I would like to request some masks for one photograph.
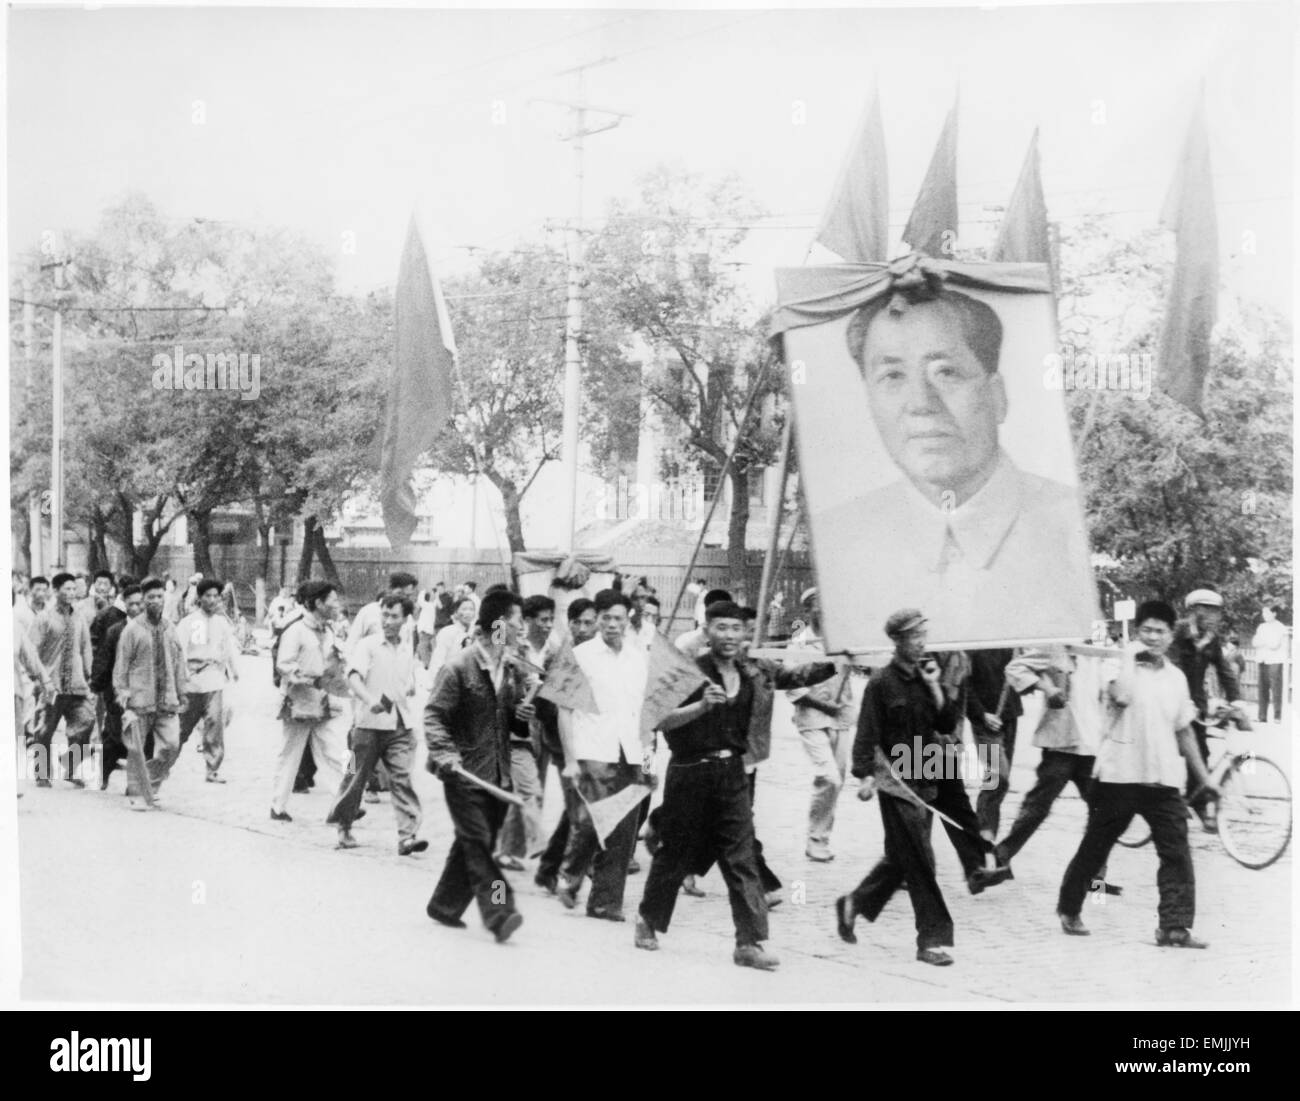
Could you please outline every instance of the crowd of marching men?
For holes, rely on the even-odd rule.
[[[658,631],[658,601],[645,581],[558,603],[493,585],[480,598],[473,583],[421,594],[412,574],[394,573],[386,590],[348,622],[337,585],[313,579],[276,598],[268,612],[281,730],[270,799],[270,819],[289,823],[290,798],[322,770],[333,796],[327,818],[344,850],[358,846],[351,829],[379,788],[390,793],[402,856],[424,851],[420,802],[411,781],[418,730],[426,742],[424,767],[441,778],[455,836],[426,912],[436,923],[458,929],[472,903],[497,941],[507,941],[522,923],[509,877],[535,859],[534,881],[565,906],[599,920],[625,922],[624,893],[640,837],[653,858],[633,923],[635,947],[657,951],[680,892],[699,893],[694,881],[716,864],[729,892],[739,965],[771,971],[767,915],[784,897],[753,828],[756,772],[769,753],[775,694],[785,691],[794,703],[794,725],[814,771],[805,853],[810,861],[829,863],[836,803],[850,771],[864,799],[880,791],[886,855],[855,891],[836,900],[834,921],[842,939],[855,943],[854,918],[874,918],[904,881],[917,917],[918,959],[938,966],[952,962],[953,922],[936,882],[929,834],[932,817],[940,817],[975,895],[1011,877],[1010,863],[1069,782],[1096,798],[1100,730],[1122,712],[1115,681],[1070,689],[1081,670],[1065,650],[927,653],[924,614],[903,608],[884,624],[895,654],[875,672],[845,655],[794,665],[750,654],[755,614],[721,589],[699,594],[697,626],[669,643]],[[101,788],[115,767],[125,767],[127,805],[149,811],[185,742],[198,730],[208,783],[221,784],[229,686],[239,680],[237,657],[250,643],[227,586],[197,576],[182,597],[160,577],[137,582],[102,571],[92,583],[64,571],[15,593],[15,716],[38,787],[51,787],[50,745],[59,726],[65,727],[62,779],[84,787],[77,761],[98,726]],[[1191,801],[1211,829],[1214,791],[1194,748],[1183,753],[1182,733],[1205,708],[1204,675],[1214,665],[1229,701],[1239,694],[1217,635],[1222,599],[1206,589],[1189,596],[1187,622],[1156,601],[1138,609],[1144,662],[1125,671],[1127,700],[1153,690],[1160,707],[1134,709],[1133,739],[1163,748],[1113,761],[1108,830],[1126,813],[1150,814],[1162,865],[1161,943],[1193,948],[1191,874],[1185,820],[1163,792],[1186,756]],[[1038,777],[1007,837],[996,843],[1023,695],[1036,691],[1048,702],[1034,740],[1044,751]],[[979,744],[995,747],[987,781],[972,808],[960,771],[924,772],[899,760],[899,747],[950,744],[965,718]],[[1060,902],[1063,931],[1080,936],[1079,892],[1095,888],[1114,837],[1089,834],[1068,873]],[[543,794],[550,765],[557,767],[565,810],[549,837],[542,829]],[[806,618],[791,649],[820,650],[817,591],[802,594]],[[672,755],[662,778],[654,770],[661,738]],[[1175,716],[1176,730],[1148,729],[1155,714]],[[651,812],[651,793],[663,784],[663,799]]]

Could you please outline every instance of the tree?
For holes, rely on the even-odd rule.
[[[497,488],[503,502],[507,543],[512,553],[527,549],[520,506],[546,464],[561,458],[565,353],[566,268],[564,258],[546,247],[533,246],[484,256],[475,273],[446,281],[446,292],[457,345],[460,378],[454,388],[456,399],[455,428],[444,432],[433,448],[432,460],[437,469],[467,476],[483,475]],[[584,389],[594,380],[602,380],[591,389],[602,394],[614,393],[634,369],[621,350],[617,333],[600,321],[598,302],[584,320]],[[596,442],[597,461],[609,461],[626,433],[626,404],[610,408],[600,401],[587,400],[584,421]]]
[[[367,485],[382,404],[382,370],[391,342],[391,305],[386,298],[335,299],[331,261],[319,248],[284,231],[263,231],[228,223],[164,219],[144,197],[134,194],[105,212],[95,232],[65,244],[77,265],[66,299],[65,352],[67,512],[70,522],[89,525],[93,561],[106,558],[109,533],[130,553],[132,573],[144,575],[165,532],[181,514],[189,517],[198,569],[211,574],[210,525],[214,509],[252,502],[263,544],[261,581],[269,565],[269,532],[307,510],[310,554],[321,556],[326,572],[334,576],[319,524],[350,494]],[[50,363],[46,338],[15,411],[11,473],[23,491],[48,483]],[[187,353],[244,355],[259,391],[249,401],[234,392],[158,388],[155,356],[174,357],[178,345]],[[137,510],[144,516],[143,543],[133,547],[132,522]],[[26,258],[28,278],[40,280],[40,253]]]
[[[643,177],[638,204],[612,203],[605,229],[595,237],[590,250],[593,286],[617,322],[638,335],[649,349],[654,363],[646,378],[647,395],[677,428],[683,445],[704,470],[718,478],[734,448],[728,477],[731,500],[728,528],[728,560],[732,586],[743,591],[751,474],[775,460],[782,420],[783,373],[765,336],[764,322],[736,280],[734,254],[759,210],[733,177],[708,185],[700,177],[662,166]]]
[[[1290,537],[1292,384],[1289,329],[1273,312],[1256,305],[1238,302],[1216,329],[1203,421],[1153,387],[1145,401],[1131,390],[1066,393],[1079,453],[1092,546],[1115,562],[1102,577],[1135,597],[1157,596],[1178,604],[1190,589],[1211,585],[1224,595],[1229,619],[1245,630],[1256,618],[1263,597],[1290,605]],[[1066,357],[1101,353],[1155,354],[1167,264],[1159,237],[1153,233],[1116,241],[1097,220],[1087,220],[1063,240],[1062,351]]]

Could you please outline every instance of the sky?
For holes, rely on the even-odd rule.
[[[1204,80],[1226,290],[1291,311],[1295,10],[1286,4],[1159,4],[851,10],[390,10],[191,8],[8,11],[8,196],[10,254],[33,245],[45,229],[89,229],[102,209],[132,188],[145,192],[168,217],[222,219],[299,230],[333,252],[342,291],[392,285],[412,208],[432,210],[446,238],[438,259],[453,269],[468,262],[469,248],[503,248],[546,237],[547,227],[575,216],[577,190],[565,108],[541,100],[572,100],[579,91],[572,67],[610,58],[584,76],[587,101],[626,113],[619,126],[588,140],[583,215],[594,226],[612,197],[632,197],[638,175],[665,160],[706,176],[737,173],[767,213],[742,250],[744,279],[760,302],[773,294],[772,267],[802,264],[865,99],[878,80],[888,149],[893,233],[901,231],[946,113],[960,88],[958,178],[964,240],[980,244],[991,232],[1037,126],[1049,214],[1064,225],[1090,211],[1104,212],[1123,234],[1155,226],[1199,87]]]

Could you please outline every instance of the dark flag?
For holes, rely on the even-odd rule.
[[[439,283],[433,269],[416,217],[412,218],[401,261],[395,298],[394,321],[395,332],[393,365],[388,394],[380,470],[383,514],[388,540],[394,548],[408,545],[417,525],[411,479],[414,463],[430,447],[453,413],[452,374],[454,369],[455,343]]]
[[[902,237],[911,249],[936,258],[952,258],[957,246],[958,213],[956,178],[957,128],[957,106],[955,102],[946,120],[933,156]]]
[[[888,257],[888,172],[878,92],[873,92],[871,101],[861,120],[856,140],[847,154],[815,239],[847,261],[856,262],[885,261]]]
[[[1210,362],[1210,334],[1217,316],[1218,274],[1218,235],[1209,154],[1208,134],[1203,97],[1198,103],[1183,149],[1175,176],[1161,213],[1160,225],[1176,234],[1177,254],[1167,299],[1165,319],[1156,362],[1160,386],[1170,396],[1200,416],[1203,389]]]
[[[988,258],[992,262],[1040,262],[1053,266],[1046,206],[1042,187],[1038,146],[1038,131],[1035,129],[1019,176]],[[1053,286],[1058,285],[1053,267]]]

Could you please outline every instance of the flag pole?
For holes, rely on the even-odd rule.
[[[768,623],[767,605],[774,578],[780,539],[780,529],[784,512],[785,491],[793,433],[793,405],[787,411],[782,440],[777,478],[775,515],[771,525],[767,551],[764,561],[756,610],[757,614],[754,632],[754,644],[762,645]]]
[[[466,419],[470,428],[471,444],[474,455],[473,489],[476,499],[478,486],[483,464],[483,451],[479,429],[472,415],[468,391],[461,370],[458,350],[453,350],[452,355],[453,372],[465,407]],[[485,505],[492,523],[497,550],[501,555],[504,567],[508,578],[513,578],[512,563],[508,550],[502,546],[495,518],[492,513],[491,502],[487,501]],[[477,522],[474,516],[472,523]]]
[[[744,407],[743,414],[733,443],[726,456],[718,477],[718,484],[702,525],[685,572],[685,578],[689,580],[695,568],[699,553],[716,509],[724,491],[726,480],[737,450],[746,432],[755,402],[762,385],[766,380],[771,364],[768,360],[754,381]],[[680,608],[687,584],[683,583],[678,589],[670,615],[660,623],[660,633],[667,636]]]

